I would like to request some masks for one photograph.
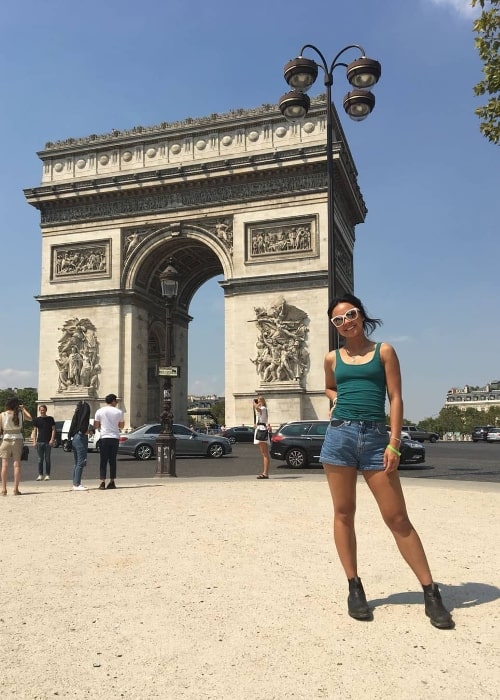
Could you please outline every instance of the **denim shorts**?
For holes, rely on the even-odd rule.
[[[320,456],[319,461],[325,465],[330,465],[354,467],[361,471],[374,470],[384,470],[383,458],[390,437],[385,424],[372,421],[332,420],[327,430]]]

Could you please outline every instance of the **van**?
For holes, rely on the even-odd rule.
[[[95,430],[93,434],[88,436],[88,451],[99,451],[100,447],[100,430]],[[68,443],[68,434],[71,424],[71,419],[64,421],[62,428],[61,435],[61,443],[64,450],[67,451]],[[90,419],[89,423],[93,426],[94,419]]]

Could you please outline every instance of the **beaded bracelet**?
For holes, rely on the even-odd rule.
[[[393,439],[400,443],[401,443],[401,439],[394,436],[390,435],[390,439]]]
[[[401,452],[392,446],[393,445],[388,444],[386,449],[388,449],[400,457],[401,456]]]

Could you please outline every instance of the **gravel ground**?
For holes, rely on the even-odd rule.
[[[457,624],[454,631],[436,631],[424,615],[420,587],[398,554],[364,482],[359,482],[357,524],[360,571],[374,614],[374,622],[356,622],[346,615],[346,584],[331,541],[331,499],[323,476],[256,478],[122,480],[115,491],[72,492],[69,482],[22,482],[23,496],[0,498],[1,659],[0,692],[1,699],[96,698],[222,700],[398,699],[480,700],[499,697],[499,641],[500,592],[498,580],[499,485],[405,479],[404,484],[410,514],[423,540],[435,576]]]

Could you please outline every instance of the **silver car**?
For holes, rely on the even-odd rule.
[[[232,452],[232,447],[228,439],[220,436],[212,436],[196,432],[183,425],[173,423],[173,431],[176,438],[176,456],[205,456],[213,458],[219,458]],[[161,424],[146,424],[129,433],[120,436],[118,456],[131,456],[140,460],[147,460],[153,458],[156,454],[156,441],[161,429]]]
[[[500,442],[500,429],[499,427],[495,427],[489,429],[486,436],[486,441],[489,442]]]

